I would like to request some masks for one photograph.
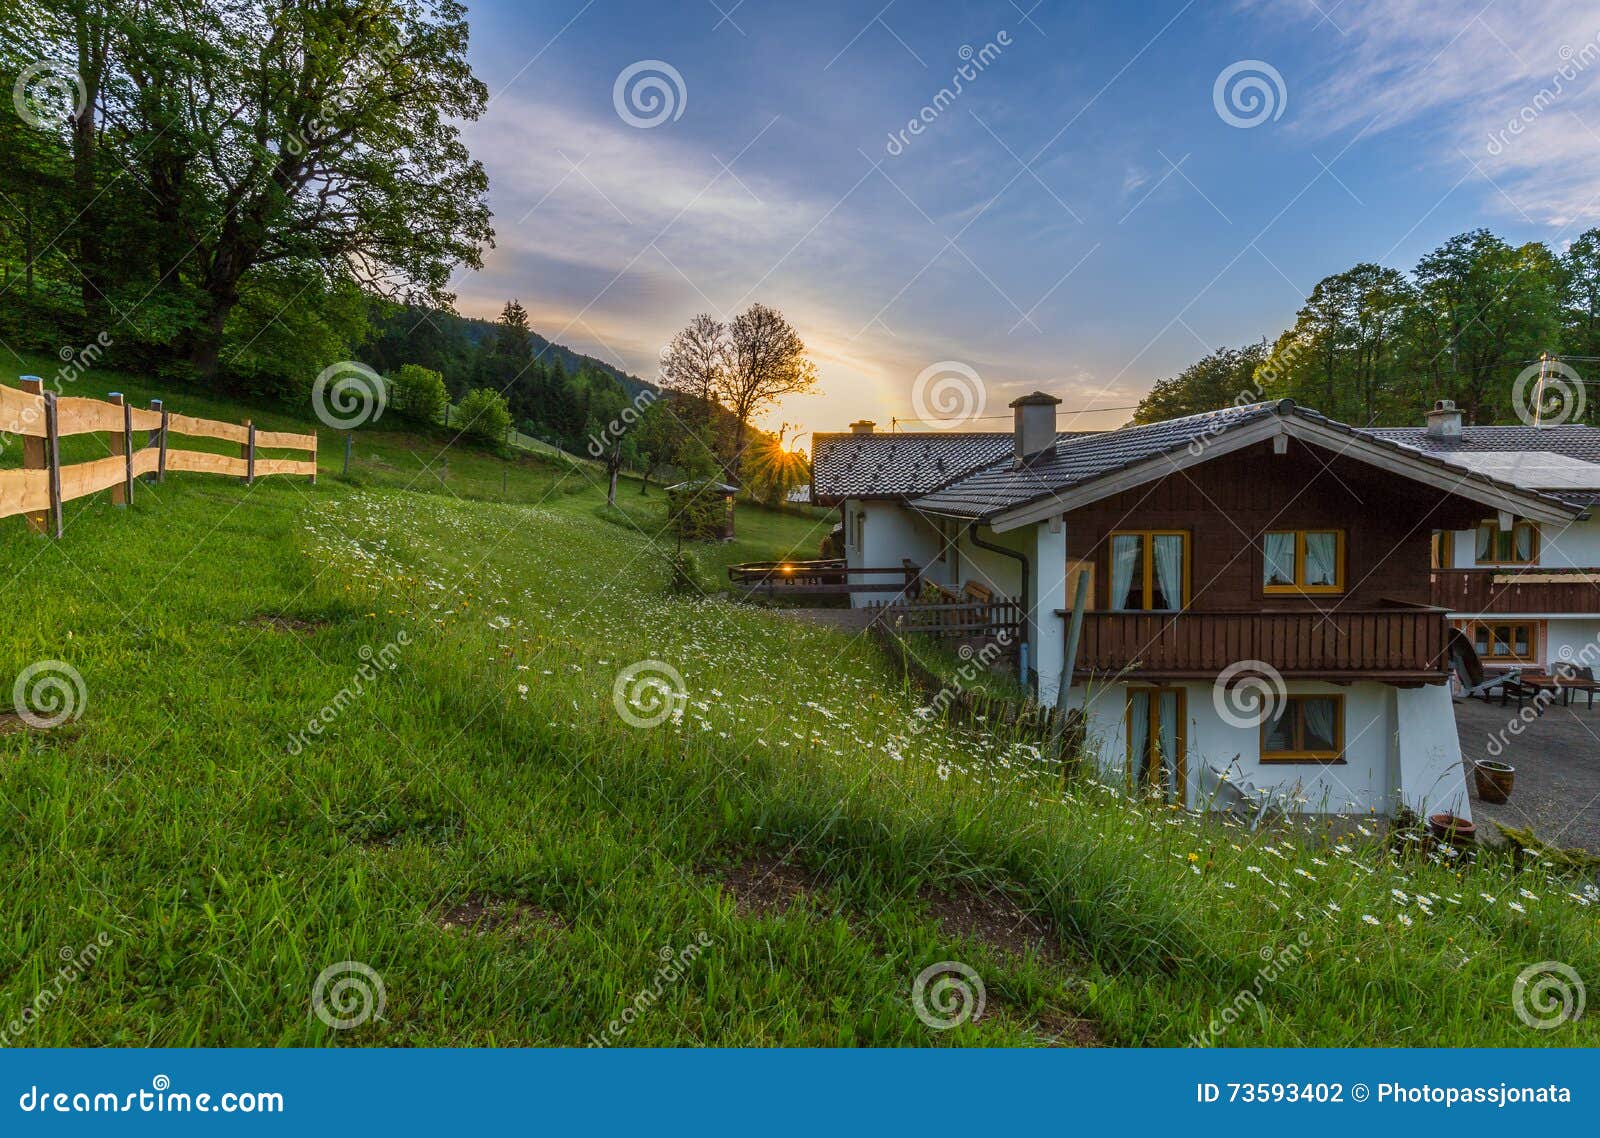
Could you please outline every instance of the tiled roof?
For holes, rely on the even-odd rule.
[[[874,434],[815,434],[813,441],[813,484],[815,501],[828,506],[846,498],[901,498],[919,495],[1013,453],[1013,432],[919,432]],[[1061,432],[1057,443],[1086,436],[1087,432]]]
[[[1014,508],[1163,454],[1176,452],[1238,425],[1278,413],[1279,403],[1269,402],[1240,406],[1163,422],[1076,437],[1065,446],[1059,441],[1055,452],[1022,469],[1013,469],[1010,456],[913,501],[917,508],[975,518]]]
[[[1425,428],[1369,428],[1364,433],[1448,459],[1449,453],[1463,451],[1482,452],[1548,451],[1590,462],[1600,463],[1600,428],[1575,425],[1565,425],[1535,428],[1530,426],[1513,425],[1509,426],[1467,426],[1459,439],[1438,439],[1428,437]]]

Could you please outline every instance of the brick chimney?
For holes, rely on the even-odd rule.
[[[874,433],[875,425],[875,421],[865,420],[860,420],[848,425],[852,434],[863,435],[869,435]]]
[[[1452,400],[1439,400],[1427,414],[1427,437],[1437,439],[1460,439],[1463,433],[1461,412]]]
[[[1045,393],[1036,391],[1012,401],[1010,406],[1014,411],[1014,468],[1021,468],[1053,453],[1056,440],[1056,408],[1062,400]]]

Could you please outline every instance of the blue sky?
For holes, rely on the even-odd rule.
[[[1114,427],[1149,386],[1210,349],[1280,332],[1317,279],[1367,259],[1406,269],[1449,236],[1482,224],[1511,239],[1562,245],[1600,219],[1600,11],[1565,3],[1344,0],[1120,4],[997,0],[794,4],[785,0],[558,0],[536,3],[470,2],[473,62],[493,99],[467,140],[489,171],[498,245],[482,271],[456,280],[462,311],[491,317],[508,296],[521,298],[540,333],[651,378],[663,343],[696,311],[726,316],[757,299],[784,310],[811,346],[822,384],[765,417],[831,431],[862,415],[883,424],[918,414],[913,381],[928,368],[953,360],[981,378],[988,415],[1004,416],[1011,397],[1039,387],[1060,395],[1079,427]],[[619,75],[638,63],[634,82],[659,77],[667,114],[657,106],[613,99]],[[927,119],[921,133],[890,140],[914,118]]]

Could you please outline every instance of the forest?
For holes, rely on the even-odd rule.
[[[1483,228],[1453,237],[1422,258],[1410,273],[1368,262],[1320,280],[1299,310],[1293,327],[1256,343],[1217,349],[1175,375],[1157,382],[1135,411],[1134,422],[1146,423],[1264,399],[1290,397],[1333,418],[1358,425],[1415,425],[1436,399],[1454,399],[1470,424],[1530,421],[1538,371],[1551,378],[1544,392],[1543,421],[1594,421],[1589,376],[1600,361],[1600,228],[1583,233],[1558,254],[1539,241],[1515,246]]]

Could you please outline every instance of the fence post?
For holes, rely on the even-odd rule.
[[[341,475],[346,477],[348,474],[351,456],[352,444],[352,433],[346,432],[344,436],[344,444],[343,463]]]
[[[127,506],[132,500],[131,434],[130,421],[131,409],[126,402],[123,393],[108,393],[107,399],[113,405],[123,409],[124,427],[123,432],[109,432],[110,451],[114,455],[123,455],[125,462],[125,475],[122,485],[111,487],[111,500],[114,505]]]
[[[158,471],[146,474],[145,478],[147,482],[160,482],[164,472],[164,463],[165,445],[164,432],[166,420],[162,399],[151,399],[149,409],[161,415],[161,425],[147,433],[146,448],[153,447],[158,447]]]
[[[46,428],[46,460],[48,468],[51,505],[51,519],[55,538],[59,540],[63,536],[62,499],[60,472],[61,468],[59,448],[59,421],[57,395],[51,392],[44,392]]]
[[[242,448],[242,457],[246,460],[247,470],[243,483],[248,486],[253,485],[255,474],[256,430],[251,420],[245,420],[244,425],[247,431],[247,439]]]
[[[317,469],[319,436],[314,430],[311,434],[312,445],[310,449],[310,460],[312,467],[310,475],[310,484],[315,485],[317,478]]]
[[[42,470],[47,468],[47,439],[24,435],[22,441],[22,464],[24,469]],[[25,517],[28,532],[42,534],[46,532],[49,510],[28,512]],[[36,376],[22,376],[18,382],[22,390],[31,394],[43,395],[43,380]],[[48,406],[46,411],[48,432]]]
[[[167,468],[169,425],[169,412],[163,407],[161,414],[161,425],[160,429],[158,463],[157,482],[164,482]]]

